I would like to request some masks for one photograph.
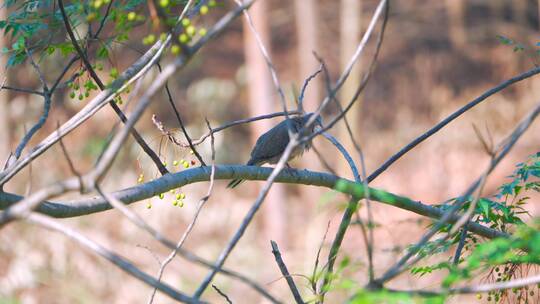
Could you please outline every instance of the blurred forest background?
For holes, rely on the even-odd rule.
[[[348,117],[363,148],[368,174],[403,146],[453,111],[497,84],[540,63],[536,43],[540,41],[539,0],[457,0],[435,1],[391,1],[389,23],[375,72],[363,95]],[[0,232],[0,303],[139,303],[148,297],[150,289],[62,236],[24,223],[15,223]],[[540,97],[540,79],[532,78],[507,89],[470,111],[400,160],[371,185],[431,204],[440,203],[459,194],[482,173],[489,160],[473,128],[488,129],[496,143],[502,139]],[[319,67],[312,50],[324,59],[335,80],[354,51],[378,2],[370,0],[275,0],[257,2],[250,11],[274,62],[290,106],[304,79]],[[205,46],[184,71],[169,83],[189,132],[195,139],[206,132],[205,116],[214,128],[231,120],[282,110],[259,49],[239,18],[225,33]],[[311,275],[316,253],[329,224],[329,235],[333,235],[347,201],[345,196],[319,188],[275,185],[269,198],[226,265],[260,282],[280,299],[291,297],[272,256],[269,239],[277,240],[291,273]],[[259,182],[247,182],[232,190],[221,180],[216,187],[185,247],[209,260],[215,259],[256,197]],[[115,210],[79,218],[63,220],[98,242],[130,258],[149,273],[155,273],[169,251],[131,224]],[[416,241],[429,222],[421,217],[399,209],[375,203],[375,270],[378,274],[399,256],[405,246]],[[37,97],[5,90],[0,93],[0,156],[4,159],[41,115],[42,101]],[[184,207],[173,206],[170,193],[132,206],[152,225],[172,239],[178,238],[192,218],[197,200],[206,193],[206,183],[183,187],[186,198]],[[104,108],[86,126],[63,139],[78,169],[84,171],[92,167],[117,119],[109,108]],[[163,94],[158,96],[136,127],[154,148],[158,148],[171,170],[183,170],[182,166],[172,166],[174,160],[197,160],[190,153],[169,143],[153,125],[151,117],[153,113],[169,128],[178,128],[177,121]],[[7,191],[23,194],[71,175],[59,147],[53,147],[5,187]],[[245,163],[255,139],[281,118],[231,128],[216,135],[216,163]],[[113,190],[135,185],[141,173],[146,181],[158,176],[154,166],[134,143],[124,148],[107,179],[107,187]],[[537,122],[489,178],[483,195],[494,192],[514,170],[514,165],[539,150],[540,126]],[[176,258],[165,271],[164,280],[185,290],[192,290],[207,272],[205,268]],[[347,234],[340,257],[349,256],[352,266],[350,276],[364,284],[366,262],[360,230],[353,226]],[[120,71],[131,64],[145,47],[140,42],[146,33],[141,29],[140,37],[114,47],[114,64]],[[242,285],[218,276],[215,282],[236,303],[256,303],[262,300],[259,295]],[[40,84],[29,64],[2,72],[11,85],[38,88]],[[66,89],[63,98],[57,94],[50,115],[62,122],[81,108],[84,102],[70,98]],[[332,146],[319,138],[313,143],[339,175],[351,178],[350,170]],[[322,77],[310,82],[306,99],[307,111],[314,111],[326,93]],[[406,274],[391,282],[392,287],[437,287],[439,282]],[[339,97],[347,101],[365,69],[361,61]],[[293,167],[325,170],[311,150],[303,158],[292,163]],[[50,120],[31,142],[36,143],[57,127],[57,121]],[[50,61],[43,69],[57,75],[65,58],[58,56],[58,66]],[[331,133],[350,146],[341,122]],[[345,293],[333,292],[326,297],[329,304],[345,300]],[[210,25],[223,13],[217,8],[202,20]],[[206,295],[216,303],[224,301],[212,290]],[[532,216],[539,216],[538,204],[529,206]],[[199,150],[209,160],[210,147],[206,145]],[[157,303],[171,303],[170,299],[158,294]],[[506,37],[517,43],[507,46],[498,36]],[[367,61],[373,49],[372,41],[363,57]],[[456,303],[473,297],[458,296],[451,299]],[[299,278],[297,282],[300,287],[308,283]],[[233,1],[225,1],[227,7],[234,7]],[[323,112],[323,118],[338,112]],[[327,253],[329,239],[322,250]],[[129,100],[125,100],[124,107],[130,108]],[[146,85],[154,79],[145,77]]]

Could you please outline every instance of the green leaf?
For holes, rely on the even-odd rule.
[[[514,42],[510,39],[506,37],[501,35],[498,35],[496,36],[501,43],[505,45],[512,45]]]

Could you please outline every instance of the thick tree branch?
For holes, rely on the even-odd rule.
[[[160,177],[152,181],[109,194],[126,204],[134,203],[157,195],[186,185],[210,180],[211,167],[198,167]],[[319,186],[329,188],[334,188],[338,191],[361,199],[364,195],[363,185],[331,174],[305,170],[287,169],[276,176],[276,182]],[[99,197],[64,202],[44,202],[35,210],[41,213],[60,218],[75,217],[104,211],[113,208],[103,198]],[[370,187],[369,191],[371,200],[390,205],[432,218],[437,219],[444,214],[443,210],[408,198],[390,193],[386,191]],[[272,172],[272,168],[240,165],[217,165],[215,173],[215,180],[227,180],[238,178],[249,180],[266,180]],[[507,234],[469,221],[471,231],[488,238],[501,237],[506,237]],[[21,196],[0,192],[0,209],[5,209],[21,200]],[[452,216],[450,221],[455,222],[460,216]]]

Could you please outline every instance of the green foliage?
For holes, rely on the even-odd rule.
[[[510,181],[500,186],[497,193],[492,197],[478,199],[474,211],[473,220],[491,228],[513,233],[510,238],[499,238],[481,243],[477,237],[469,232],[465,239],[465,255],[460,259],[459,264],[455,265],[448,260],[432,265],[414,267],[410,270],[412,274],[422,276],[440,270],[449,272],[442,283],[443,287],[449,287],[487,272],[494,273],[494,281],[507,281],[517,275],[517,268],[540,264],[540,220],[535,220],[527,226],[520,216],[528,215],[525,205],[529,199],[528,192],[533,191],[540,192],[540,152],[529,157],[525,162],[517,164],[514,173],[509,176]],[[420,250],[418,254],[424,257],[446,252],[459,242],[461,235],[459,232],[444,241],[437,240],[426,243]],[[490,299],[499,299],[506,295],[504,290],[488,294]],[[473,196],[465,199],[462,211],[468,210],[473,202]],[[458,199],[452,199],[450,203],[439,206],[443,210],[448,210]],[[448,232],[451,226],[446,224],[439,232]],[[521,292],[518,288],[516,292]]]
[[[409,293],[401,292],[395,292],[384,290],[373,291],[361,290],[351,299],[349,303],[360,304],[370,304],[374,303],[391,304],[395,303],[398,304],[414,303],[417,304],[421,303],[426,304],[435,304],[444,303],[446,297],[442,295],[438,296],[422,296]]]
[[[520,43],[509,38],[501,35],[497,35],[497,38],[501,44],[506,45],[512,47],[513,52],[521,52],[531,48],[525,46],[524,44]],[[535,49],[531,50],[536,56],[540,56],[540,42],[538,42],[534,45]]]

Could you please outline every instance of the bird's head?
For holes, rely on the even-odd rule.
[[[313,131],[318,131],[321,127],[322,129],[322,118],[319,114],[313,123],[310,127],[311,133],[315,132]],[[314,114],[315,113],[308,113],[302,116],[302,126],[305,126]]]

